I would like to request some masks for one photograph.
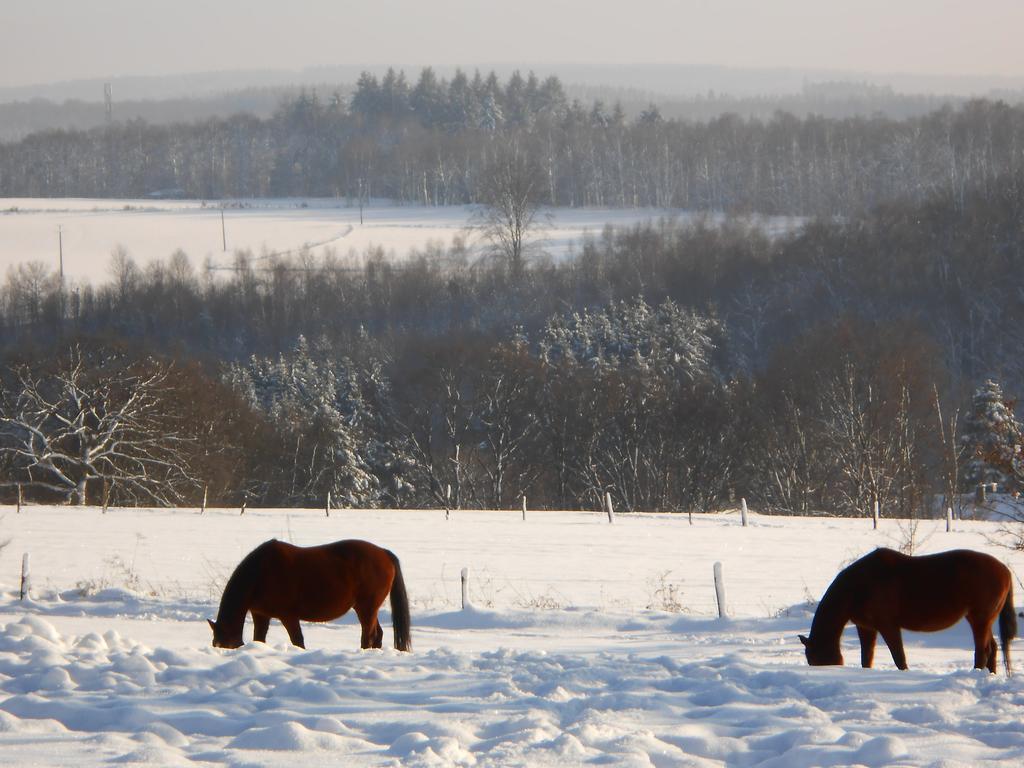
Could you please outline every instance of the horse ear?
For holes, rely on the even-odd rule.
[[[209,625],[211,629],[215,634],[216,632],[216,625],[214,621],[209,619],[207,619]]]
[[[809,644],[809,640],[806,636],[802,635],[798,635],[801,642],[805,647]]]

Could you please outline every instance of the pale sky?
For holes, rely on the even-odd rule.
[[[171,74],[217,70],[284,69],[339,65],[441,65],[597,63],[663,63],[927,74],[1024,76],[1024,0],[1013,0],[679,0],[358,0],[0,0],[0,87],[79,79]]]

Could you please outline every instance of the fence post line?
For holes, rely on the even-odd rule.
[[[742,527],[747,527],[748,521],[748,510],[746,500],[745,498],[741,498],[741,521]]]
[[[30,585],[29,558],[29,553],[23,553],[21,572],[20,588],[19,601],[23,601],[25,597],[29,595]]]
[[[462,603],[462,610],[465,610],[469,604],[468,591],[469,567],[463,567],[461,571],[461,581]]]
[[[326,494],[325,509],[325,516],[329,517],[330,510],[331,506],[331,494],[329,489]]]
[[[951,506],[948,506],[946,512],[946,532],[951,532],[952,528],[953,510]]]
[[[873,503],[872,511],[873,517],[873,529],[877,529],[878,527],[880,512],[880,502],[876,499]]]
[[[614,523],[614,512],[612,499],[610,493],[610,491],[606,491],[605,498],[605,506],[609,523],[612,524]]]
[[[103,485],[103,496],[102,513],[106,514],[108,506],[109,498],[109,483],[107,479],[108,478],[104,478]]]
[[[722,564],[721,562],[715,562],[713,567],[714,581],[719,618],[726,618],[727,614],[725,589],[724,582]]]
[[[240,515],[244,515],[246,509],[247,503],[247,496],[245,496],[244,498],[243,496],[243,501],[241,506]]]
[[[19,483],[17,487],[17,514],[20,514],[21,509],[23,502],[23,486]]]
[[[207,505],[208,491],[208,483],[204,487],[204,492],[202,502],[201,510],[200,514],[204,514]]]
[[[522,520],[526,520],[527,505],[527,501],[525,492],[522,497]]]

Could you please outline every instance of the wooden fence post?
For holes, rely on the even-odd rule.
[[[108,506],[109,498],[109,483],[107,479],[108,478],[104,478],[103,485],[103,496],[102,513],[106,514]]]
[[[953,510],[951,506],[947,507],[946,514],[946,532],[950,532],[952,530]]]
[[[715,562],[713,568],[715,589],[719,618],[725,618],[727,615],[725,588],[724,584],[722,562]]]
[[[240,515],[244,515],[245,511],[246,511],[247,501],[247,495],[243,497],[243,501],[241,506]]]
[[[742,527],[747,527],[748,521],[748,511],[747,504],[745,498],[741,498],[741,521]]]
[[[200,514],[204,514],[207,505],[208,491],[208,484],[204,486],[204,492],[202,502],[201,510]]]
[[[526,520],[527,505],[527,501],[525,492],[522,497],[522,520]]]
[[[873,529],[877,529],[878,527],[880,511],[880,504],[878,500],[873,501]]]
[[[325,517],[329,517],[330,510],[331,506],[331,496],[330,491],[327,491],[326,497],[325,508]]]
[[[612,500],[610,493],[610,491],[606,491],[605,498],[605,505],[609,524],[614,524],[614,512]]]
[[[21,509],[23,502],[23,486],[19,483],[17,487],[17,514],[20,514]]]
[[[462,608],[462,610],[465,610],[469,604],[468,591],[469,567],[463,567],[461,571]]]
[[[29,553],[24,553],[22,560],[20,591],[19,600],[22,602],[29,593],[30,587],[29,557]]]

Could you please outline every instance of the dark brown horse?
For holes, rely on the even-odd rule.
[[[247,555],[236,568],[225,587],[216,621],[210,621],[214,647],[237,648],[243,644],[242,632],[246,613],[252,614],[255,641],[264,642],[271,618],[280,619],[294,645],[305,648],[299,621],[325,622],[336,619],[353,607],[361,624],[361,648],[381,648],[383,631],[378,620],[378,609],[390,594],[395,648],[401,651],[411,651],[410,620],[408,599],[398,558],[392,552],[365,541],[345,540],[319,546],[299,547],[274,539],[263,543]]]
[[[800,636],[810,665],[844,664],[839,640],[847,622],[855,623],[860,638],[862,667],[871,667],[877,635],[881,633],[898,669],[908,669],[900,629],[923,632],[938,631],[949,627],[965,617],[972,629],[975,646],[974,667],[996,672],[997,648],[991,631],[997,616],[1006,672],[1011,675],[1010,642],[1016,635],[1017,625],[1013,603],[1012,580],[1010,570],[993,556],[969,550],[956,550],[925,556],[914,557],[881,547],[858,560],[840,572],[826,591],[815,613],[809,637]]]

